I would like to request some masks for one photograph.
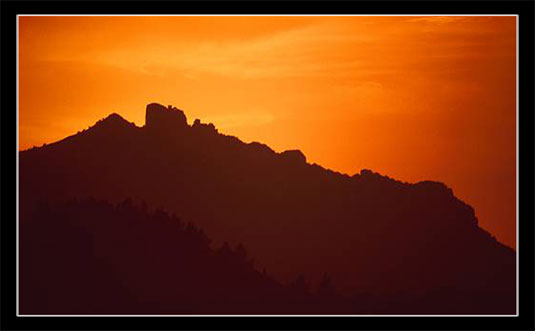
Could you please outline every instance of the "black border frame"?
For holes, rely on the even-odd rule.
[[[2,89],[1,108],[1,139],[2,163],[1,192],[2,196],[1,215],[1,329],[136,329],[162,330],[167,329],[272,329],[287,328],[310,329],[426,329],[521,330],[535,329],[534,310],[534,182],[534,65],[534,23],[535,1],[435,1],[431,2],[415,1],[329,1],[291,2],[191,1],[175,2],[167,1],[137,2],[115,1],[110,2],[24,1],[1,1],[1,85]],[[401,14],[519,14],[519,150],[520,232],[518,240],[522,252],[520,256],[520,301],[518,317],[256,317],[17,317],[15,307],[16,284],[15,273],[15,222],[16,150],[16,73],[16,18],[17,14]]]

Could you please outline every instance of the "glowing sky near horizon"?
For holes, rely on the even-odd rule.
[[[458,197],[474,207],[481,226],[512,248],[516,245],[516,17],[425,17],[408,16],[404,17],[19,17],[19,146],[21,150],[55,141],[84,129],[115,111],[140,126],[144,125],[145,105],[153,101],[184,109],[190,125],[196,117],[203,122],[213,122],[220,132],[237,136],[242,140],[264,142],[278,152],[288,149],[301,149],[309,161],[340,172],[353,174],[367,168],[404,181],[436,180],[446,183]]]

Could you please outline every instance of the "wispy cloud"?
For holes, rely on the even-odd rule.
[[[157,42],[143,39],[119,47],[109,46],[104,48],[90,47],[84,53],[50,56],[46,60],[59,61],[75,61],[90,64],[96,64],[152,76],[176,75],[192,80],[203,80],[209,75],[235,79],[252,79],[317,78],[350,80],[354,84],[369,81],[379,81],[384,77],[399,76],[410,67],[413,74],[440,74],[452,72],[450,61],[465,61],[470,58],[488,56],[489,44],[499,42],[499,38],[489,39],[488,35],[496,35],[486,24],[484,28],[479,27],[477,20],[456,16],[432,16],[403,18],[375,26],[368,24],[321,22],[246,39],[206,39],[202,41],[182,40],[179,36],[163,31]],[[498,52],[502,47],[493,47],[492,52]],[[466,23],[453,24],[462,21]]]
[[[407,22],[423,22],[437,24],[442,25],[440,24],[445,24],[457,22],[465,19],[463,18],[465,17],[453,16],[434,16],[430,17],[420,17],[407,20]]]
[[[280,32],[269,36],[245,41],[209,42],[188,46],[171,39],[167,42],[154,45],[140,47],[136,49],[128,48],[112,49],[79,55],[76,60],[80,61],[95,62],[111,66],[148,73],[156,73],[171,70],[178,70],[193,78],[199,73],[204,73],[246,78],[261,77],[270,77],[315,76],[350,70],[352,71],[359,67],[359,62],[352,59],[333,59],[329,54],[329,49],[341,44],[365,42],[370,40],[363,34],[341,33],[336,25],[318,24]]]

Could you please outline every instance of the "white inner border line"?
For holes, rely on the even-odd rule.
[[[16,317],[23,317],[515,317],[519,316],[519,193],[519,15],[515,14],[400,14],[368,14],[364,15],[336,14],[323,15],[319,14],[236,14],[178,14],[174,15],[166,14],[72,14],[18,14],[16,20],[16,54],[17,58],[16,77],[17,112],[16,119],[17,124],[16,151],[16,254]],[[57,17],[171,17],[219,17],[223,16],[238,17],[308,17],[386,17],[390,16],[403,17],[442,17],[446,16],[469,17],[516,17],[516,255],[516,315],[380,315],[308,315],[20,315],[19,310],[19,17]]]

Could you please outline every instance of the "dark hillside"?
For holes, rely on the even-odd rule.
[[[21,216],[27,216],[38,200],[63,201],[68,199],[94,197],[116,203],[130,197],[146,201],[149,206],[162,207],[203,228],[213,241],[213,248],[228,240],[233,245],[243,243],[260,268],[265,268],[279,281],[287,285],[301,273],[314,284],[318,284],[326,271],[340,290],[349,295],[364,293],[412,301],[432,296],[434,301],[465,307],[464,311],[515,313],[515,252],[496,241],[490,234],[480,228],[473,209],[455,197],[451,189],[441,183],[429,181],[409,184],[366,170],[350,177],[306,162],[306,157],[299,151],[275,152],[265,145],[254,143],[247,144],[234,137],[222,135],[213,126],[196,121],[189,127],[181,110],[150,103],[147,107],[147,121],[145,127],[137,127],[114,113],[89,129],[50,145],[20,152],[20,198]]]

